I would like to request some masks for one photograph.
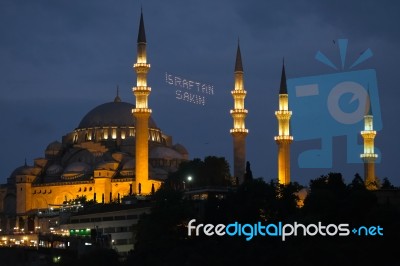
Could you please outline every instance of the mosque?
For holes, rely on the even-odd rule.
[[[16,223],[16,217],[26,220],[28,216],[42,209],[46,209],[50,206],[56,206],[85,195],[88,200],[94,200],[101,203],[107,203],[119,200],[123,197],[131,194],[142,195],[150,194],[159,188],[170,172],[176,171],[180,163],[189,159],[188,150],[182,145],[173,143],[172,136],[163,133],[151,116],[151,110],[147,105],[147,98],[151,90],[147,85],[146,75],[150,67],[146,60],[146,41],[143,17],[141,15],[138,39],[138,48],[137,63],[133,65],[137,75],[137,86],[133,88],[133,92],[136,97],[136,105],[121,100],[118,93],[113,101],[99,105],[88,112],[81,120],[78,126],[71,132],[62,137],[62,142],[56,141],[49,144],[44,152],[44,157],[34,159],[33,165],[25,164],[15,169],[7,179],[7,184],[0,184],[0,228],[12,228]]]
[[[33,165],[24,165],[14,170],[9,177],[6,184],[0,184],[0,228],[10,228],[14,225],[26,227],[28,217],[35,214],[38,210],[62,204],[82,196],[101,203],[110,203],[128,195],[147,195],[157,190],[170,172],[176,171],[180,163],[190,158],[188,152],[182,144],[173,144],[172,137],[163,133],[152,118],[148,102],[151,89],[147,84],[147,74],[151,66],[147,63],[146,38],[143,17],[141,13],[137,43],[137,61],[133,66],[137,76],[137,84],[132,90],[136,100],[135,105],[122,101],[118,93],[113,101],[96,106],[84,116],[76,129],[62,137],[62,142],[55,141],[49,144],[44,153],[44,157],[35,159]],[[233,119],[233,128],[229,130],[233,140],[233,175],[239,183],[244,182],[246,159],[246,146],[245,139],[249,132],[245,125],[245,121],[248,111],[245,107],[245,98],[247,93],[244,87],[243,77],[244,73],[240,49],[238,44],[234,74],[234,88],[231,92],[234,100],[233,108],[230,112]],[[280,184],[285,185],[290,184],[290,145],[293,140],[290,127],[292,112],[289,108],[289,98],[286,81],[285,66],[283,65],[278,97],[279,101],[279,109],[275,113],[278,123],[278,135],[274,138],[278,146],[278,168],[277,179]],[[376,181],[374,163],[377,157],[374,151],[374,140],[376,133],[373,129],[373,120],[372,109],[368,105],[365,117],[365,127],[361,134],[364,140],[364,153],[360,156],[364,160],[365,172],[365,182],[372,190],[377,188],[370,185]]]

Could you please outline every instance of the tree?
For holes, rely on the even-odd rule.
[[[163,185],[153,196],[154,201],[150,214],[141,215],[138,225],[135,248],[130,256],[128,265],[162,265],[164,261],[169,261],[175,265],[179,265],[181,251],[185,244],[187,237],[187,230],[185,226],[189,219],[195,218],[194,209],[190,201],[183,199],[183,193]]]
[[[366,189],[364,182],[360,175],[357,173],[356,173],[354,178],[350,184],[350,186],[349,184],[350,189],[359,189],[361,190]]]
[[[383,179],[383,183],[382,181],[381,189],[395,189],[395,186],[393,186],[389,179],[386,177],[384,178]]]
[[[93,251],[86,253],[83,254],[78,260],[77,266],[82,266],[95,265],[98,266],[117,266],[121,265],[119,260],[119,256],[117,252],[113,249],[94,249]]]
[[[244,180],[246,181],[253,180],[253,176],[252,171],[250,166],[250,162],[248,160],[246,163],[246,171],[244,176]]]
[[[340,173],[329,173],[329,174],[315,179],[310,181],[310,192],[304,202],[303,212],[308,215],[312,215],[319,219],[324,220],[331,221],[335,221],[340,218],[341,213],[344,199],[347,191],[346,186]]]
[[[176,172],[170,174],[166,183],[172,188],[177,189],[182,189],[185,187],[190,187],[190,188],[206,186],[227,186],[231,185],[230,174],[230,170],[229,165],[225,158],[221,157],[211,156],[206,156],[203,162],[200,158],[196,158],[190,161],[182,162]],[[191,180],[187,180],[190,175]]]

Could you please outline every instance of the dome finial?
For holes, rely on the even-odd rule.
[[[27,165],[27,160],[25,156],[24,166],[26,167]]]
[[[121,100],[119,96],[119,85],[117,85],[117,91],[116,98],[115,96],[114,102],[121,102]]]

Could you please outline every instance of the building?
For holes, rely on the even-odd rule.
[[[70,217],[69,222],[60,225],[60,231],[68,231],[70,236],[73,235],[79,235],[79,232],[84,231],[88,231],[92,238],[96,238],[98,236],[109,236],[111,240],[111,248],[116,249],[119,254],[123,255],[127,255],[130,250],[134,249],[134,245],[137,229],[137,224],[141,215],[150,213],[150,206],[124,205],[120,205],[119,208],[113,208],[104,209],[99,211],[91,212],[90,211],[77,214]]]
[[[167,177],[168,173],[176,170],[181,162],[188,159],[188,153],[185,147],[179,144],[173,144],[172,137],[162,132],[150,115],[151,111],[147,106],[147,97],[150,93],[150,89],[147,85],[146,75],[150,65],[146,63],[146,43],[144,28],[143,15],[141,15],[138,38],[138,51],[137,62],[134,66],[137,74],[137,86],[133,88],[136,99],[136,106],[130,103],[122,101],[118,94],[113,101],[99,105],[88,112],[75,129],[63,136],[61,142],[57,141],[51,142],[45,150],[43,157],[34,159],[33,165],[24,164],[13,171],[8,178],[6,184],[0,185],[0,229],[5,230],[11,230],[16,227],[31,231],[35,228],[35,219],[27,219],[39,210],[47,209],[49,205],[60,205],[81,196],[102,203],[107,203],[120,200],[124,196],[133,194],[146,195],[158,189],[161,184]]]

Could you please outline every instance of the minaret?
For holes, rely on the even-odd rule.
[[[373,118],[372,107],[369,94],[368,92],[368,96],[366,110],[364,118],[364,130],[360,133],[364,141],[364,153],[360,155],[360,156],[364,162],[364,180],[366,188],[370,190],[374,190],[378,189],[376,181],[375,170],[375,160],[377,159],[378,155],[374,153],[374,140],[377,132],[373,128]]]
[[[234,169],[234,176],[241,184],[244,179],[246,159],[246,150],[245,139],[248,133],[248,129],[245,128],[245,119],[248,112],[245,108],[244,104],[244,100],[247,92],[244,89],[243,74],[243,70],[240,47],[238,42],[234,75],[235,79],[234,90],[231,91],[234,101],[234,109],[230,110],[231,115],[233,119],[233,127],[230,131],[233,138]]]
[[[279,111],[275,111],[275,115],[278,121],[278,125],[279,135],[274,138],[278,146],[278,182],[282,185],[286,185],[290,183],[290,145],[293,140],[293,136],[290,135],[290,120],[292,113],[288,107],[288,96],[286,80],[285,67],[283,62],[280,87],[279,94]]]
[[[152,110],[148,106],[148,97],[151,91],[151,88],[147,86],[147,74],[150,68],[150,64],[147,63],[146,48],[146,38],[143,17],[143,13],[141,13],[138,37],[137,42],[137,61],[133,66],[137,74],[137,86],[132,89],[136,99],[136,105],[132,112],[136,120],[135,129],[136,130],[135,134],[136,148],[135,152],[136,170],[135,174],[136,178],[136,183],[134,193],[139,194],[151,194],[151,182],[149,182],[148,150],[149,149],[148,140],[149,136],[148,123]]]

